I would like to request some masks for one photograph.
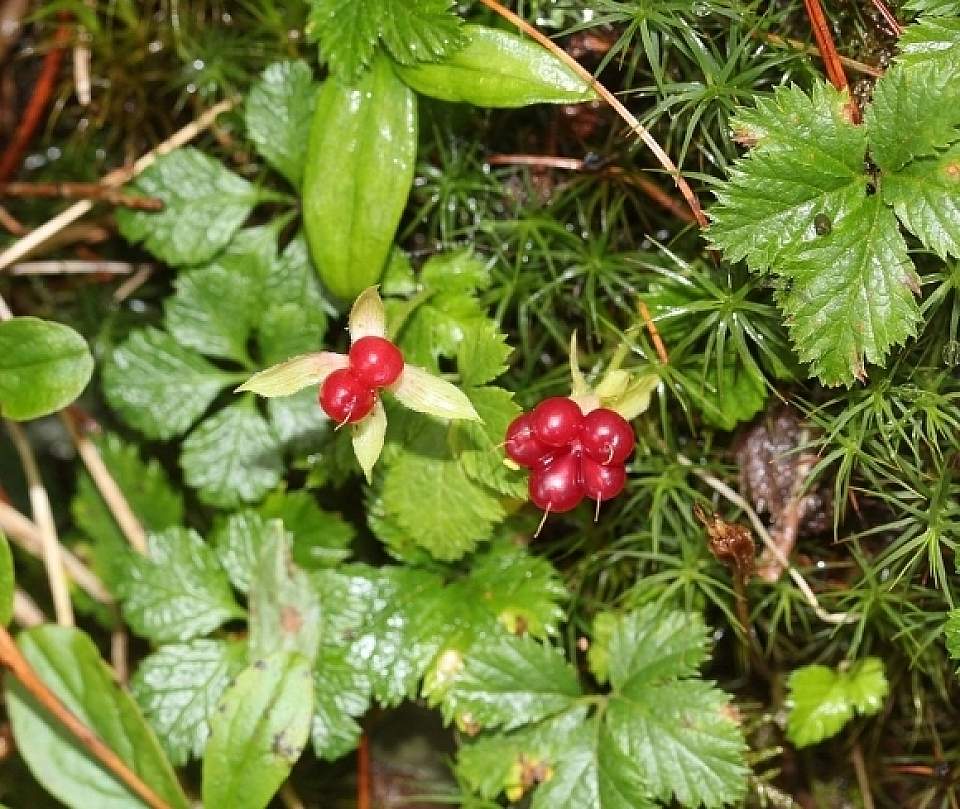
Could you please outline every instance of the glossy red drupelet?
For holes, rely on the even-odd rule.
[[[370,413],[376,401],[376,390],[359,380],[350,368],[336,370],[330,374],[320,387],[319,401],[322,408],[333,421],[342,424],[358,422]]]
[[[387,339],[375,336],[366,336],[356,341],[349,350],[349,366],[358,379],[372,388],[382,388],[391,385],[398,380],[403,370],[404,358],[399,348]]]

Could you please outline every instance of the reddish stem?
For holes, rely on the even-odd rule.
[[[23,155],[40,125],[52,97],[65,49],[71,38],[71,30],[69,25],[61,23],[56,30],[51,48],[46,54],[30,100],[0,162],[0,181],[4,181],[14,174],[20,165]]]
[[[357,809],[371,809],[371,783],[369,738],[364,732],[360,738],[357,754]]]
[[[847,90],[849,85],[824,12],[820,0],[804,0],[805,9],[810,20],[812,30],[824,62],[827,75],[831,83],[839,90]],[[860,112],[855,100],[851,97],[849,106],[851,117],[854,123],[859,123],[861,119]]]
[[[899,37],[903,33],[904,29],[891,10],[883,0],[872,0],[874,6],[883,18],[895,36]]]

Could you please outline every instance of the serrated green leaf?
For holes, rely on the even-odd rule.
[[[117,685],[110,669],[105,665],[92,641],[77,629],[47,625],[20,633],[18,640],[21,651],[39,677],[74,715],[109,747],[172,809],[187,809],[188,804],[174,773],[159,744],[131,697]],[[42,785],[63,804],[74,809],[89,809],[92,805],[104,809],[143,809],[145,804],[89,754],[85,747],[62,729],[59,723],[34,701],[13,677],[6,679],[6,704],[19,754]]]
[[[354,90],[328,78],[319,94],[310,137],[303,189],[304,225],[311,253],[324,286],[335,296],[350,301],[380,279],[413,181],[417,141],[416,96],[395,75],[386,57],[378,57]],[[359,9],[368,5],[350,2],[348,6]]]
[[[479,25],[465,25],[464,30],[467,41],[465,45],[441,61],[398,66],[397,70],[403,81],[422,94],[448,101],[467,103],[482,107],[519,107],[540,103],[571,104],[590,100],[596,96],[589,84],[562,61],[533,41],[510,32]]]
[[[16,317],[0,323],[0,416],[21,422],[47,415],[71,404],[83,391],[90,379],[93,369],[93,360],[85,340],[73,329],[65,325],[32,317]]]
[[[956,145],[936,158],[916,160],[900,171],[888,175],[884,180],[883,191],[884,201],[892,205],[901,222],[929,249],[946,261],[949,256],[960,257],[960,145]],[[960,92],[953,108],[960,110]],[[960,72],[955,79],[960,80]]]
[[[181,344],[208,356],[232,360],[246,366],[252,365],[248,350],[249,338],[263,311],[263,293],[265,280],[276,257],[276,242],[273,232],[265,228],[251,228],[238,233],[223,252],[208,266],[180,272],[174,282],[175,293],[164,302],[165,328]]]
[[[209,720],[227,687],[246,665],[247,657],[245,644],[233,641],[198,639],[189,643],[165,645],[141,661],[131,682],[131,692],[160,739],[161,744],[174,765],[183,766],[192,757],[201,757],[209,735]]]
[[[478,542],[488,538],[495,524],[504,518],[505,512],[498,500],[483,487],[470,479],[456,457],[451,455],[447,442],[447,429],[437,424],[429,424],[397,448],[397,453],[384,467],[382,491],[382,503],[385,513],[418,544],[440,560],[455,560],[472,550]],[[423,520],[423,514],[431,514],[431,520]]]
[[[576,673],[558,650],[527,637],[502,636],[480,640],[469,649],[462,669],[454,678],[444,697],[444,713],[462,725],[508,730],[539,721],[573,707],[573,702],[581,693]]]
[[[332,305],[324,298],[315,269],[311,264],[306,240],[303,233],[298,233],[283,250],[279,257],[273,264],[265,280],[265,305],[270,306],[288,304],[296,304],[305,311],[314,323],[319,324],[325,333],[329,314],[336,314]]]
[[[313,497],[306,490],[271,494],[260,507],[260,512],[265,518],[282,520],[285,528],[293,535],[293,560],[307,570],[337,565],[351,553],[349,547],[356,533],[353,526],[337,515],[320,508]]]
[[[393,58],[402,63],[436,59],[460,45],[460,19],[453,11],[451,0],[368,0],[362,4],[346,0],[310,0],[312,6],[307,30],[311,39],[320,43],[321,56],[329,63],[331,71],[347,83],[355,81],[370,62],[381,39]]]
[[[309,661],[315,658],[320,640],[320,602],[307,575],[294,564],[291,554],[290,538],[280,520],[269,520],[266,531],[250,581],[248,602],[249,650],[251,659],[261,659],[280,651],[297,652]]]
[[[166,204],[162,212],[150,213],[123,208],[115,212],[121,234],[131,242],[140,242],[158,258],[174,266],[200,263],[209,260],[228,244],[260,198],[259,192],[247,181],[226,169],[222,164],[194,148],[183,147],[161,157],[128,186],[129,191],[143,196],[159,198]]]
[[[261,357],[264,364],[271,365],[295,356],[318,350],[321,346],[325,325],[322,319],[316,319],[300,305],[291,303],[272,305],[263,312],[259,328],[258,339],[261,350]]]
[[[296,653],[281,652],[255,663],[240,674],[228,690],[210,722],[211,736],[204,755],[202,785],[203,804],[206,809],[264,809],[279,788],[300,756],[309,734],[313,705],[312,671],[309,662]]]
[[[742,733],[729,712],[727,696],[710,684],[696,679],[686,679],[655,683],[634,681],[611,697],[604,720],[615,743],[628,759],[637,763],[644,783],[659,800],[668,801],[672,796],[683,806],[717,807],[740,800],[745,790],[747,771],[743,758],[746,747]]]
[[[269,421],[284,451],[302,457],[319,450],[322,446],[331,429],[330,421],[320,408],[315,390],[305,389],[293,395],[268,399],[266,405]]]
[[[674,611],[664,611],[653,603],[629,613],[618,620],[614,626],[607,643],[609,679],[614,689],[632,689],[661,681],[694,675],[706,656],[706,628],[697,614]]]
[[[419,273],[419,281],[423,288],[438,292],[460,292],[471,293],[486,289],[491,283],[489,266],[470,249],[452,250],[432,256],[425,262]]]
[[[282,458],[277,438],[270,426],[257,411],[251,399],[244,398],[203,421],[183,442],[180,463],[187,483],[198,490],[199,498],[208,504],[225,508],[234,507],[245,502],[255,502],[279,483],[283,472]]]
[[[450,424],[449,444],[467,476],[501,494],[518,499],[525,499],[527,495],[526,475],[505,465],[502,447],[503,439],[510,422],[521,413],[521,408],[515,403],[511,392],[493,387],[468,389],[468,395],[482,421],[460,421]]]
[[[898,171],[917,156],[931,156],[960,137],[960,86],[958,82],[960,71],[944,70],[941,65],[932,62],[918,65],[895,63],[875,85],[872,102],[865,111],[864,120],[869,136],[871,158],[885,171]]]
[[[960,16],[960,3],[955,0],[907,0],[902,7],[907,10],[918,13],[928,14],[932,16]]]
[[[126,341],[116,348],[103,369],[104,393],[111,406],[126,423],[142,432],[149,438],[167,439],[184,434],[208,408],[218,393],[233,382],[239,381],[236,376],[220,370],[192,351],[181,346],[167,333],[151,327],[132,333]]]
[[[212,549],[193,530],[177,528],[148,536],[148,556],[129,554],[126,577],[117,584],[124,618],[136,633],[156,643],[191,640],[212,631],[230,619],[241,617],[244,613],[234,599],[229,582]]]
[[[788,679],[790,710],[787,726],[787,736],[798,748],[815,744],[838,733],[855,715],[868,716],[877,713],[881,708],[889,688],[884,672],[883,662],[879,658],[869,657],[856,662],[846,670],[834,670],[822,665],[811,665],[794,670]]]
[[[458,347],[457,364],[461,381],[464,386],[471,387],[486,384],[505,372],[508,367],[508,360],[513,350],[508,343],[507,338],[492,321],[488,320],[464,335]]]
[[[8,542],[4,533],[0,530],[0,626],[6,627],[12,621],[14,605],[15,575],[12,556]]]
[[[304,61],[276,62],[265,69],[260,79],[251,89],[245,103],[245,120],[248,134],[260,154],[294,186],[299,187],[306,159],[307,139],[314,101],[318,86],[313,80],[311,69]]]
[[[914,65],[933,63],[948,69],[956,70],[960,68],[960,19],[927,17],[905,28],[897,43],[900,50],[899,61],[905,64]]]
[[[311,738],[314,751],[318,758],[329,761],[336,760],[357,746],[362,729],[355,719],[366,712],[370,699],[370,682],[366,675],[348,660],[349,650],[341,646],[322,646],[316,663],[315,682],[315,712],[312,723]]]
[[[267,528],[267,521],[260,513],[250,510],[245,510],[230,515],[224,519],[217,522],[211,537],[219,562],[227,574],[233,587],[243,594],[248,592],[253,571],[259,558]]]

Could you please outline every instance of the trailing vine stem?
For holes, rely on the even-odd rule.
[[[519,28],[565,63],[595,90],[617,113],[626,122],[630,128],[651,151],[665,171],[672,179],[686,202],[701,229],[706,229],[710,224],[695,194],[672,159],[660,145],[652,135],[615,95],[578,61],[535,27],[495,0],[480,0],[484,5]]]

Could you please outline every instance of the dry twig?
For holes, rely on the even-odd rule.
[[[72,199],[85,199],[131,209],[155,212],[163,210],[164,202],[157,198],[125,194],[121,190],[97,183],[79,182],[0,182],[0,196],[23,198]]]

